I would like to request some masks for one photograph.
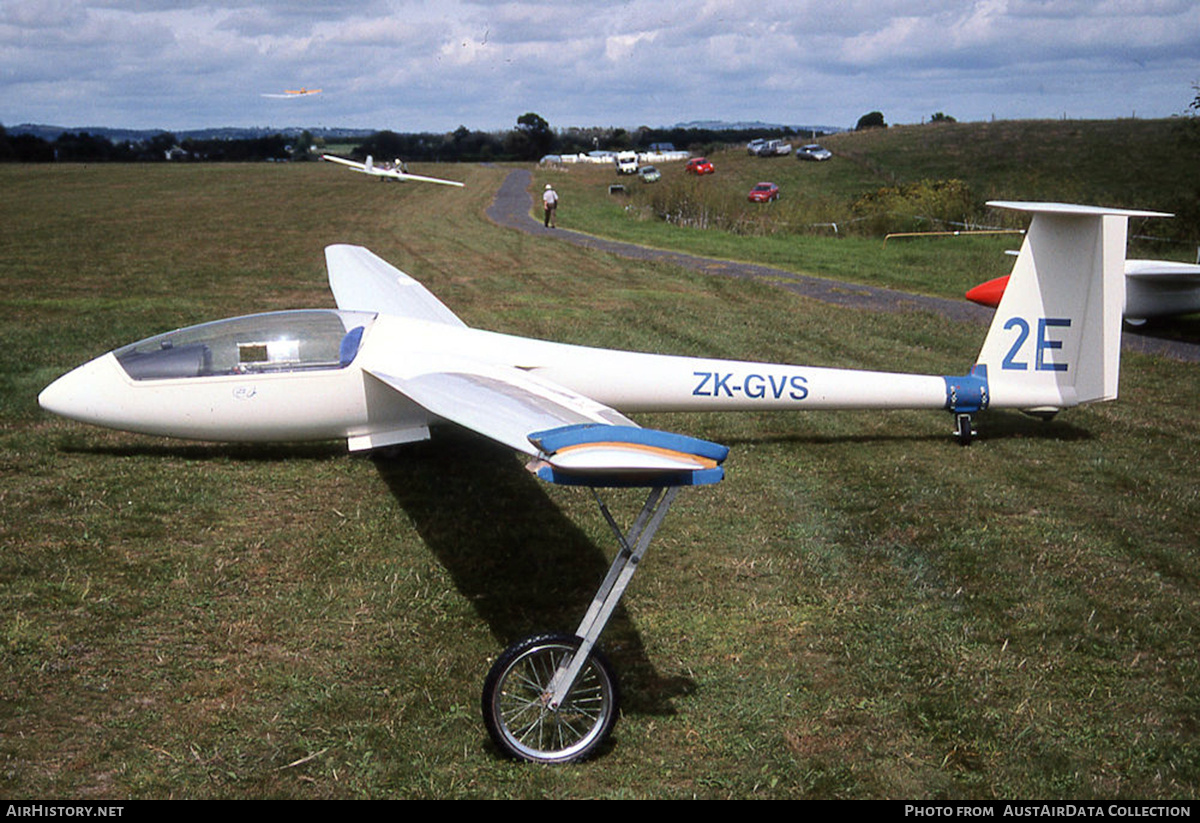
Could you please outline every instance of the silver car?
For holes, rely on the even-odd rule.
[[[813,143],[803,146],[796,150],[796,156],[798,160],[821,161],[827,160],[832,157],[832,153],[818,144]]]

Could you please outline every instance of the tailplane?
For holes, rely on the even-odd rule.
[[[1037,414],[1052,414],[1059,409],[1089,402],[1116,398],[1118,386],[1127,228],[1129,217],[1168,217],[1160,212],[1122,210],[1053,203],[991,202],[990,206],[1031,212],[1034,216],[979,356],[975,373],[986,374],[989,408],[1015,408]]]

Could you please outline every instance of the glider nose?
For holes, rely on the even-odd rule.
[[[57,415],[79,421],[102,425],[111,425],[112,407],[122,387],[114,372],[121,370],[112,355],[108,354],[80,366],[56,379],[39,394],[38,401],[42,408]]]
[[[976,286],[966,292],[965,298],[980,305],[994,308],[998,307],[1000,301],[1005,291],[1009,277],[1007,275],[986,282]]]

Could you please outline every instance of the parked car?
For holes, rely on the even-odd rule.
[[[829,160],[832,156],[832,153],[818,144],[813,143],[803,146],[796,150],[796,158],[800,160],[819,161]]]
[[[651,183],[659,181],[661,178],[661,173],[653,166],[642,166],[638,171],[638,175],[644,183]]]
[[[685,171],[691,173],[699,175],[710,174],[715,172],[713,164],[704,157],[697,157],[689,160],[685,167]]]
[[[779,187],[775,184],[771,182],[760,182],[749,192],[748,199],[751,202],[756,202],[760,203],[771,202],[778,200],[780,195]]]
[[[750,141],[747,145],[748,154],[752,155],[756,155],[760,153],[763,147],[767,142],[767,140],[763,138],[757,138]]]
[[[783,156],[791,153],[792,149],[792,145],[780,139],[773,139],[765,142],[756,153],[761,157]]]

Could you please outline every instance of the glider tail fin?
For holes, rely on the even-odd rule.
[[[1117,396],[1125,283],[1124,270],[1128,218],[1134,217],[1170,216],[1160,213],[1047,203],[992,202],[990,206],[1033,212],[1033,218],[973,372],[987,378],[988,406],[1046,413],[1087,402],[1113,399]]]

